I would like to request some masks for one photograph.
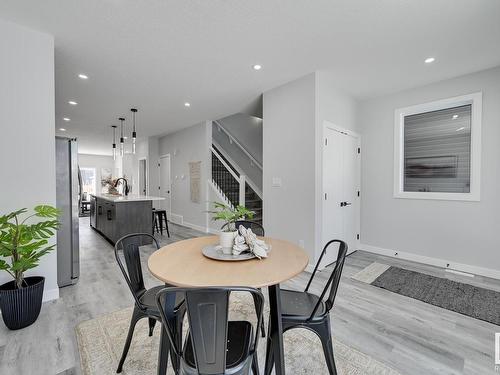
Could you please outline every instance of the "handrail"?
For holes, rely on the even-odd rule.
[[[217,158],[231,174],[235,179],[239,181],[240,178],[233,170],[225,161],[223,158],[215,148],[211,146],[211,150],[212,152]]]
[[[218,127],[218,128],[223,130],[226,135],[230,138],[230,141],[234,142],[247,156],[260,170],[264,170],[261,164],[247,151],[245,147],[240,144],[235,138],[235,137],[230,134],[218,121],[214,120],[213,119],[213,123],[215,123]]]

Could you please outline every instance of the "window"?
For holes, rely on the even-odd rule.
[[[396,110],[395,127],[395,161],[394,196],[399,198],[461,200],[479,200],[481,123],[481,111],[482,93],[468,95],[400,109]]]
[[[96,169],[94,168],[80,168],[80,171],[82,179],[82,191],[83,193],[87,193],[87,195],[92,194],[96,194]]]

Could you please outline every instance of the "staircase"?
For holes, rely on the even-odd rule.
[[[215,145],[212,145],[212,182],[218,191],[225,199],[226,203],[234,207],[238,205],[242,205],[255,212],[254,218],[251,220],[262,224],[262,215],[263,203],[261,198],[246,180],[246,177],[238,172],[236,168],[225,158]]]

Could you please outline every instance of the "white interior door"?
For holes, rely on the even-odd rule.
[[[165,155],[160,157],[159,164],[159,171],[160,179],[159,177],[160,185],[160,197],[164,197],[165,200],[160,201],[160,207],[166,210],[169,218],[171,211],[171,170],[170,155]]]
[[[358,244],[360,209],[358,192],[360,191],[360,167],[358,150],[359,146],[359,136],[349,131],[334,127],[325,127],[324,135],[323,168],[323,240],[322,247],[331,239],[341,239],[347,243],[350,251],[356,250]],[[337,255],[337,247],[330,248],[322,262],[322,267],[335,262]]]

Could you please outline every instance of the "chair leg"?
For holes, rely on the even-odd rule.
[[[182,347],[182,340],[183,320],[184,314],[178,313],[179,314],[176,319],[176,336],[175,338],[177,342],[177,347]],[[171,360],[173,369],[175,374],[179,374],[180,368],[180,357],[176,355],[176,354],[172,347],[171,356]]]
[[[269,319],[268,328],[267,342],[266,351],[265,367],[264,371],[264,375],[270,375],[272,371],[274,364],[274,353],[272,345],[273,345],[271,338],[271,319]]]
[[[168,223],[167,217],[165,212],[165,222],[167,233],[169,239],[170,237]]]
[[[120,359],[118,367],[116,372],[121,374],[123,366],[123,365],[129,350],[134,331],[136,324],[141,318],[145,317],[143,313],[135,305],[131,320],[129,330],[126,341],[124,347],[121,359]]]
[[[264,337],[266,336],[265,329],[264,319],[262,319],[260,328],[261,332],[261,336]],[[259,301],[254,295],[254,304],[257,312],[258,311],[259,311],[261,307],[260,308]]]
[[[259,368],[257,352],[255,351],[253,355],[252,362],[252,369],[253,375],[260,375]]]
[[[161,236],[163,236],[163,217],[161,213],[159,214],[158,215],[158,219],[160,231]]]
[[[325,359],[330,375],[337,375],[336,365],[335,365],[333,348],[331,334],[329,317],[324,323],[314,328],[319,337],[321,341],[323,348]]]
[[[156,319],[152,318],[148,318],[149,322],[149,336],[151,337],[153,334],[154,328],[156,323]]]

